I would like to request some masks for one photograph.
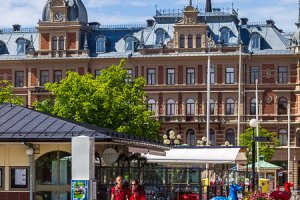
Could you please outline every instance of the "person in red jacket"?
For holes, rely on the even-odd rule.
[[[139,185],[139,181],[137,180],[133,180],[131,183],[130,193],[129,198],[131,200],[146,200],[146,197],[144,189]]]
[[[122,176],[118,176],[116,179],[116,186],[113,187],[111,193],[111,200],[128,200],[129,194],[129,189],[123,185],[123,180]]]

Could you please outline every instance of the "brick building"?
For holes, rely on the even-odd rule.
[[[127,59],[127,69],[132,79],[141,76],[145,77],[147,81],[146,89],[148,96],[147,102],[150,109],[154,111],[156,119],[162,121],[161,134],[167,134],[171,129],[182,136],[182,142],[192,146],[206,134],[206,98],[207,92],[206,74],[209,56],[211,60],[211,66],[210,137],[212,145],[222,145],[227,141],[233,145],[237,145],[238,111],[240,115],[241,133],[246,128],[250,119],[255,118],[255,80],[258,78],[259,122],[262,127],[277,133],[281,146],[274,157],[273,161],[287,170],[287,138],[290,133],[291,157],[290,163],[291,171],[291,180],[299,187],[300,159],[300,68],[299,64],[300,30],[300,12],[297,32],[289,35],[276,26],[274,21],[268,20],[264,23],[250,23],[247,18],[239,18],[238,14],[233,8],[230,13],[211,6],[211,1],[207,0],[202,10],[193,6],[191,0],[182,12],[169,12],[157,10],[153,19],[149,19],[145,25],[102,25],[97,22],[88,22],[87,12],[81,0],[54,0],[47,1],[42,13],[42,18],[36,28],[28,29],[16,25],[11,29],[1,29],[0,34],[0,79],[10,80],[14,85],[16,94],[23,97],[29,107],[34,101],[44,99],[49,93],[43,89],[46,82],[58,82],[65,77],[68,70],[76,71],[80,74],[91,73],[97,77],[103,69],[113,64],[118,64],[121,58]],[[241,79],[241,104],[238,110],[239,92],[238,88],[239,78]],[[290,131],[288,134],[288,110],[289,105],[291,109]]]

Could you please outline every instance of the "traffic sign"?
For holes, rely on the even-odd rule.
[[[269,137],[265,137],[261,136],[259,137],[255,137],[255,141],[258,142],[271,142],[271,138]]]

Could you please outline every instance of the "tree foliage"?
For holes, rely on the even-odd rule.
[[[38,110],[45,111],[58,116],[103,127],[112,129],[119,132],[155,139],[159,139],[159,134],[160,122],[150,118],[153,112],[149,111],[144,101],[146,98],[146,94],[143,88],[145,84],[145,79],[141,77],[129,82],[127,71],[124,68],[125,62],[123,59],[118,66],[113,65],[105,70],[101,70],[101,75],[95,78],[90,74],[80,75],[74,72],[68,72],[67,77],[59,83],[47,83],[45,87],[56,97],[53,100],[49,99],[36,104]]]
[[[264,156],[264,160],[268,161],[271,160],[276,151],[276,148],[279,147],[279,140],[278,140],[275,132],[269,132],[265,129],[261,127],[259,127],[259,136],[265,137],[269,137],[271,138],[271,142],[259,142],[259,154],[260,156]],[[240,143],[241,146],[248,146],[247,158],[250,164],[252,161],[251,156],[248,152],[252,152],[253,130],[250,126],[249,128],[246,129],[244,133],[241,134]],[[254,135],[256,136],[256,129],[255,127],[255,131]],[[258,145],[258,142],[256,142],[256,145]],[[255,158],[255,162],[257,159],[258,158]]]
[[[3,102],[10,103],[20,105],[22,105],[24,103],[24,99],[15,95],[14,95],[13,91],[13,87],[11,83],[7,80],[4,80],[0,81],[0,103],[5,103]]]

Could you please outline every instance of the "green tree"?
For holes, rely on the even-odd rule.
[[[271,138],[271,142],[259,142],[259,153],[262,156],[264,156],[264,160],[268,161],[272,158],[276,151],[276,148],[279,147],[279,141],[276,136],[276,133],[274,132],[269,132],[265,129],[261,127],[259,127],[259,136],[265,137],[269,137]],[[253,130],[251,127],[250,127],[246,129],[244,133],[241,134],[240,143],[241,146],[248,146],[248,152],[246,153],[248,161],[250,164],[252,162],[252,158],[249,152],[252,152],[253,131]],[[255,130],[254,134],[256,137],[256,127],[254,130]],[[255,156],[255,162],[257,159],[255,154]],[[256,142],[256,146],[258,143],[258,142]]]
[[[68,72],[67,77],[59,83],[47,83],[45,87],[55,96],[54,100],[48,99],[42,102],[37,102],[36,106],[38,110],[45,111],[58,116],[75,120],[80,122],[84,122],[103,127],[108,128],[131,135],[141,136],[154,139],[159,139],[159,135],[160,123],[156,120],[152,119],[153,112],[149,111],[147,106],[144,101],[146,98],[146,94],[143,88],[145,85],[145,79],[141,77],[128,82],[129,78],[127,72],[124,68],[125,64],[123,59],[118,66],[113,65],[105,70],[101,70],[101,75],[95,79],[91,74],[80,75],[74,72]]]
[[[5,103],[3,102],[16,104],[18,105],[22,105],[24,103],[24,99],[15,95],[14,95],[13,91],[13,87],[11,83],[7,80],[4,80],[0,81],[0,103]]]

